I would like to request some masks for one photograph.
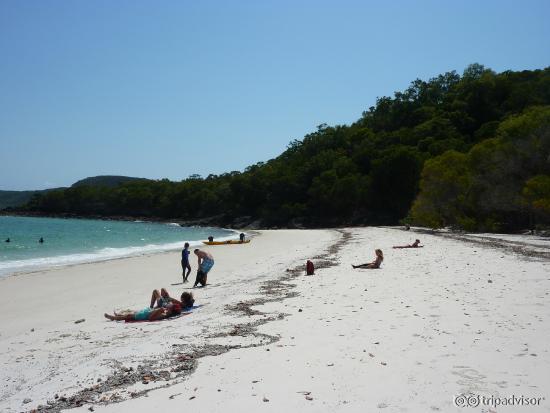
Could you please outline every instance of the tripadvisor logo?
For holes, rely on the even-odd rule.
[[[461,394],[454,397],[454,404],[458,407],[468,407],[489,406],[493,407],[502,406],[539,406],[545,399],[545,397],[527,397],[523,395],[519,396],[512,395],[507,397],[488,396],[472,394]]]

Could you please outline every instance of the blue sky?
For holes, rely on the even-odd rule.
[[[278,156],[292,139],[300,139],[321,123],[340,124],[353,122],[380,97],[405,88],[416,78],[426,79],[454,69],[461,73],[468,64],[478,62],[496,71],[544,68],[550,64],[550,1],[502,1],[236,1],[38,1],[0,0],[0,189],[24,190],[68,185],[87,176],[111,174],[180,180],[196,172],[204,176],[236,170]]]

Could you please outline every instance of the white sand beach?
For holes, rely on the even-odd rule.
[[[256,411],[355,412],[550,412],[550,295],[550,258],[547,241],[530,238],[452,236],[391,228],[351,228],[339,230],[284,230],[262,231],[247,245],[208,247],[216,261],[206,288],[193,290],[199,308],[179,319],[148,323],[108,322],[102,315],[114,309],[147,307],[152,289],[166,287],[177,298],[188,284],[180,285],[179,251],[70,267],[0,279],[3,300],[0,304],[0,355],[2,386],[0,393],[0,412],[30,411],[41,405],[44,411],[149,412],[179,411],[210,412]],[[381,270],[353,270],[350,265],[373,261],[375,248],[383,249],[385,257]],[[425,248],[394,250],[391,246],[413,242],[418,237]],[[317,268],[315,276],[303,276],[306,259],[312,259]],[[481,403],[476,407],[456,407],[455,396],[469,395],[457,402]],[[513,397],[515,406],[494,406],[505,398]]]

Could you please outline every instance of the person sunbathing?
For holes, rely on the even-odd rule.
[[[182,308],[180,304],[174,302],[167,305],[166,307],[154,308],[149,307],[138,311],[134,311],[119,313],[113,312],[113,315],[105,313],[104,316],[111,321],[155,321],[160,320],[181,314]]]
[[[418,239],[416,239],[414,243],[409,245],[399,246],[393,246],[394,249],[411,248],[420,248],[424,247],[418,244],[420,244],[420,240]]]
[[[370,263],[368,263],[357,265],[351,265],[354,269],[358,268],[371,269],[376,269],[380,268],[380,266],[383,260],[384,259],[382,250],[378,249],[375,250],[376,257],[374,261]]]
[[[195,300],[192,293],[190,292],[183,292],[180,297],[181,301],[181,307],[184,309],[188,309],[193,307]]]
[[[153,291],[150,304],[150,308],[164,308],[168,306],[173,303],[178,305],[182,308],[188,308],[193,306],[195,300],[192,293],[188,292],[184,292],[181,294],[180,301],[171,297],[165,288],[161,288],[161,291],[155,290]]]
[[[169,294],[165,288],[161,288],[160,292],[155,289],[152,293],[150,304],[150,308],[160,308],[167,307],[171,302],[176,302],[181,305],[179,301],[172,298]]]

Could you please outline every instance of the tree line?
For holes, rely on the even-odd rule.
[[[317,226],[412,223],[432,227],[450,226],[471,230],[506,231],[550,224],[550,80],[550,69],[497,73],[478,64],[471,64],[460,76],[454,70],[425,81],[417,79],[404,91],[380,98],[352,125],[320,126],[301,140],[292,141],[281,155],[271,160],[250,166],[244,170],[205,177],[194,175],[179,182],[165,180],[142,180],[126,182],[114,187],[83,185],[36,195],[23,209],[40,213],[163,218],[190,220],[218,216],[226,222],[242,217],[258,220],[265,226]]]

